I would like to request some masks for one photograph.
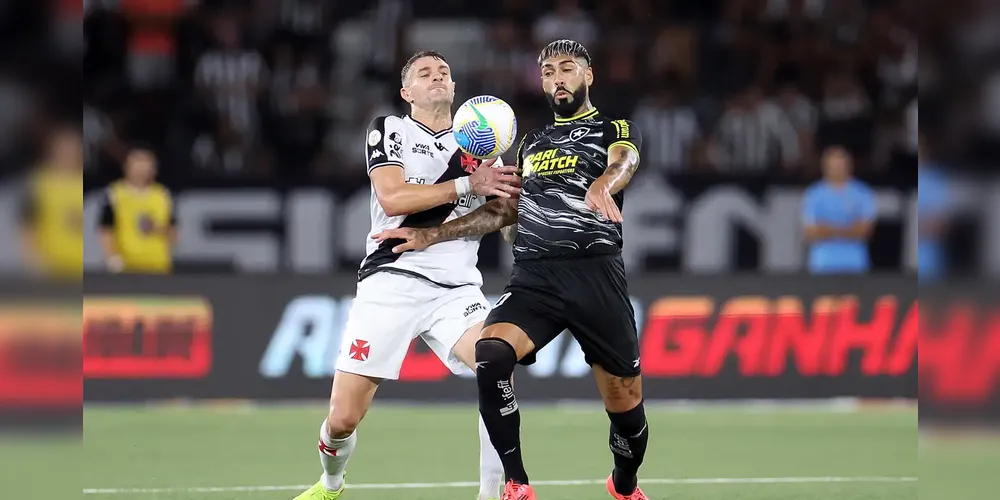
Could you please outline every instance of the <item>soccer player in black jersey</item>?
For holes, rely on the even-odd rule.
[[[374,237],[381,239],[399,238],[406,240],[393,251],[422,250],[433,243],[492,232],[516,225],[513,242],[515,263],[509,283],[487,319],[476,349],[480,410],[493,444],[501,456],[508,481],[502,500],[535,500],[522,460],[519,434],[520,416],[511,381],[516,363],[533,364],[536,352],[568,328],[580,344],[592,369],[611,421],[610,444],[615,466],[606,486],[616,500],[648,500],[637,484],[637,473],[647,448],[648,430],[643,405],[637,332],[621,255],[623,191],[638,167],[641,138],[637,127],[629,120],[614,120],[601,115],[588,99],[593,77],[590,55],[582,45],[569,39],[551,42],[539,55],[542,86],[556,117],[553,124],[526,133],[518,146],[516,164],[523,181],[520,199],[495,199],[463,217],[430,229],[392,229]]]

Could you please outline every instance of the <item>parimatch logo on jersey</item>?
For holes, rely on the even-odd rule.
[[[579,155],[559,155],[560,149],[549,149],[529,155],[523,162],[523,176],[528,177],[532,175],[542,176],[562,174],[565,174],[574,172],[579,160]]]

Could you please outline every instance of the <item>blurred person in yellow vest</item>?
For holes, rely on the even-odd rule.
[[[108,270],[112,272],[151,274],[169,274],[172,269],[172,249],[176,240],[176,222],[171,195],[165,187],[156,182],[157,159],[149,149],[136,148],[129,153],[125,161],[124,178],[109,185],[100,218],[101,242]]]
[[[31,272],[45,277],[60,279],[78,279],[82,277],[83,263],[83,218],[82,139],[80,130],[71,125],[64,125],[54,129],[48,139],[44,159],[30,176],[21,209],[22,245],[25,263]]]

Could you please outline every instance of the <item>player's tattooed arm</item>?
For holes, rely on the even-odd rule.
[[[505,241],[512,244],[515,241],[517,232],[517,225],[516,223],[505,227],[500,230],[502,236]]]
[[[482,235],[498,231],[517,222],[517,200],[497,198],[488,202],[472,212],[462,217],[453,220],[435,228],[429,228],[425,230],[432,243],[452,240],[465,237]]]
[[[605,181],[610,194],[615,194],[623,189],[628,185],[639,166],[639,155],[631,148],[620,144],[611,146],[608,153],[608,166],[602,177]]]
[[[483,235],[500,230],[517,222],[518,215],[516,199],[498,198],[490,201],[466,215],[448,222],[438,227],[422,229],[408,228],[398,228],[386,230],[371,237],[380,242],[391,240],[400,241],[393,248],[393,253],[399,253],[411,250],[422,250],[435,243],[467,237]]]
[[[598,213],[606,220],[616,223],[624,222],[619,208],[613,196],[627,186],[638,167],[639,157],[634,146],[617,143],[610,147],[608,153],[608,160],[609,164],[605,172],[592,183],[586,194],[585,201],[590,209]]]

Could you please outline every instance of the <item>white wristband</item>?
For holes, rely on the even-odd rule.
[[[455,180],[455,185],[458,199],[462,197],[472,193],[471,181],[470,177],[463,177]]]

